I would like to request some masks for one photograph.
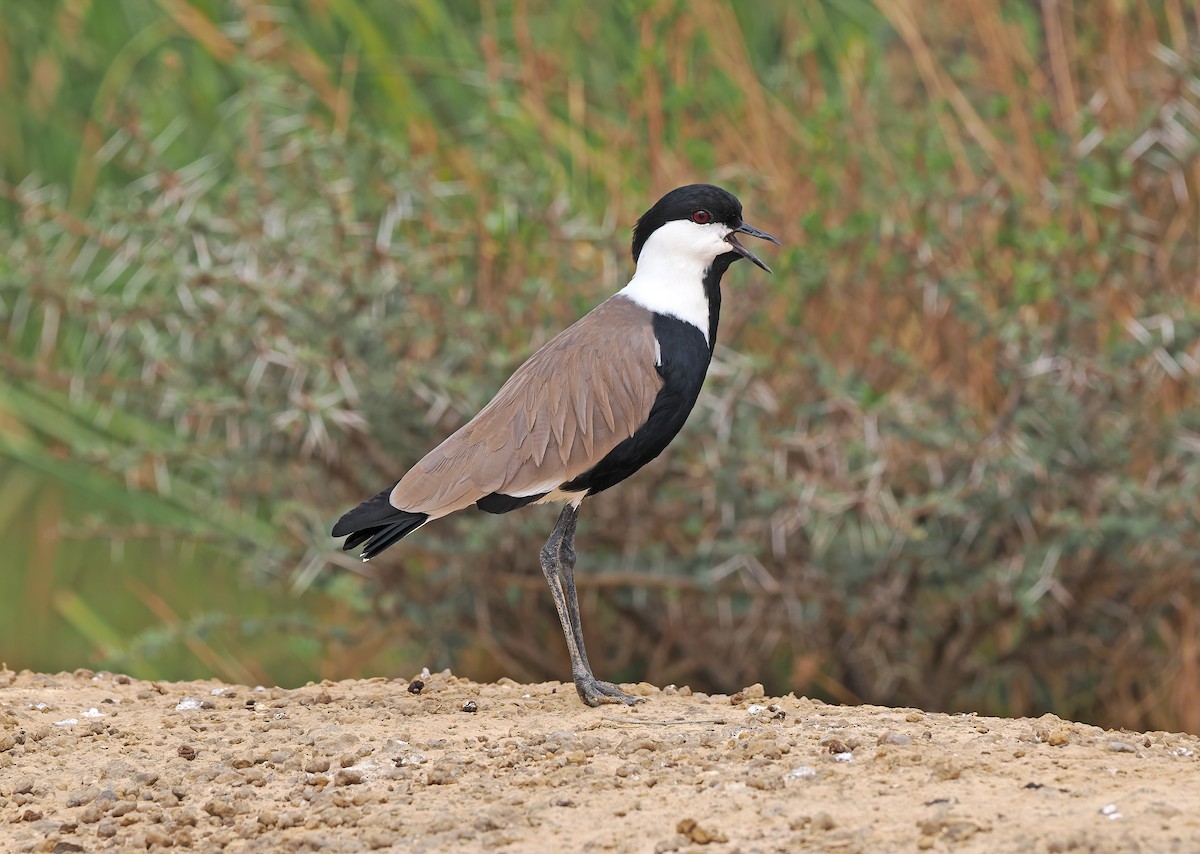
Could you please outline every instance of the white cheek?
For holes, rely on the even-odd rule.
[[[728,226],[720,223],[700,224],[682,221],[679,228],[665,234],[664,247],[674,248],[682,253],[694,253],[696,257],[710,261],[718,255],[728,252],[731,246],[724,240],[730,230]]]
[[[731,247],[724,239],[731,229],[722,223],[700,224],[684,220],[678,220],[665,224],[653,233],[642,248],[634,277],[620,293],[652,311],[676,317],[694,325],[708,338],[709,305],[703,282],[704,275],[717,256],[730,251]]]
[[[732,229],[723,224],[713,224],[708,226],[709,232],[708,239],[709,249],[713,254],[714,258],[719,255],[731,250],[731,246],[725,239]]]

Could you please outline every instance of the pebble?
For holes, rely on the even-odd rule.
[[[689,841],[698,845],[704,845],[714,842],[727,842],[728,838],[725,834],[719,831],[703,827],[695,820],[690,818],[686,818],[679,821],[676,827],[676,832],[682,835]]]
[[[1070,742],[1070,731],[1065,727],[1058,727],[1050,732],[1046,739],[1046,743],[1052,746],[1063,746]]]
[[[170,835],[159,828],[151,827],[146,830],[145,837],[146,847],[154,846],[169,847],[175,843]]]
[[[234,806],[225,800],[217,799],[211,799],[203,807],[204,811],[210,815],[215,817],[226,818],[231,817],[236,814],[236,810]]]
[[[66,803],[68,807],[84,806],[92,802],[96,798],[100,791],[99,787],[91,787],[83,789],[75,790],[68,793]]]

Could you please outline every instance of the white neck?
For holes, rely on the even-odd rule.
[[[671,316],[696,326],[709,341],[709,303],[704,287],[704,276],[717,256],[730,249],[723,239],[729,228],[717,223],[703,226],[685,221],[673,221],[655,230],[642,248],[634,276],[619,293],[653,312]]]

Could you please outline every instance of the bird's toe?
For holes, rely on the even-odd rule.
[[[585,704],[594,707],[605,704],[621,704],[632,706],[646,701],[646,698],[629,694],[621,690],[612,684],[591,678],[576,680],[577,691]]]

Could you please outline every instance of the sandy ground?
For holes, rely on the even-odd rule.
[[[732,697],[641,685],[626,688],[650,699],[636,707],[586,708],[568,684],[477,684],[443,673],[425,677],[423,689],[399,679],[324,683],[291,690],[224,685],[216,682],[151,683],[87,671],[55,675],[0,671],[0,850],[61,852],[170,846],[238,851],[292,850],[726,852],[785,851],[1200,852],[1200,738],[1180,734],[1115,732],[1054,718],[1012,720],[874,707],[835,707],[799,697],[765,698],[755,685]]]

